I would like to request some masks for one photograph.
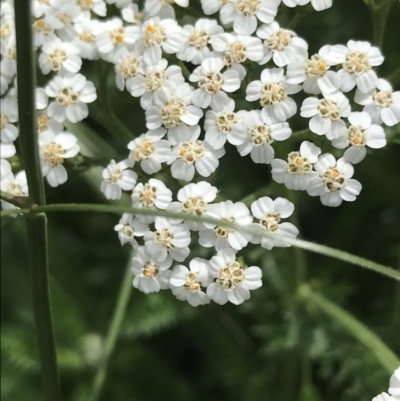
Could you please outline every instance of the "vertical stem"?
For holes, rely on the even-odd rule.
[[[132,251],[128,260],[124,276],[122,282],[117,301],[113,314],[110,325],[105,343],[103,359],[101,361],[97,371],[92,385],[92,389],[88,399],[90,401],[97,401],[103,388],[107,372],[109,362],[115,347],[126,310],[132,289],[132,281],[131,262],[134,252]]]
[[[36,83],[36,63],[33,52],[31,0],[19,0],[14,2],[15,12],[17,55],[18,99],[19,122],[22,156],[25,167],[30,195],[34,203],[45,206],[46,201],[38,149],[36,121],[35,93]],[[44,397],[44,401],[60,401],[60,392],[53,324],[51,311],[48,278],[47,238],[47,222],[45,214],[29,215],[26,220],[28,239],[28,253],[31,272],[33,307],[39,350]]]
[[[390,6],[379,9],[374,9],[370,8],[371,15],[373,24],[373,43],[381,49],[383,44],[385,28]]]
[[[26,221],[28,237],[28,253],[31,272],[33,306],[38,340],[44,396],[44,400],[49,401],[60,401],[60,391],[55,343],[50,301],[50,295],[48,282],[47,240],[47,223],[45,214],[39,214],[32,218],[27,218]]]

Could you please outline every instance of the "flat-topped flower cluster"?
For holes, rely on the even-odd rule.
[[[235,146],[240,156],[249,156],[254,163],[271,165],[272,179],[292,190],[306,191],[310,196],[319,196],[323,205],[335,207],[346,201],[354,201],[361,191],[361,184],[353,178],[354,166],[366,157],[368,148],[382,148],[387,143],[382,125],[392,126],[400,122],[400,92],[394,92],[388,82],[379,78],[373,68],[384,63],[380,50],[367,42],[350,40],[346,45],[325,45],[315,54],[309,54],[307,42],[293,31],[280,26],[276,18],[281,0],[201,0],[204,17],[182,27],[176,17],[176,8],[189,8],[189,0],[145,0],[143,11],[131,0],[33,0],[34,41],[41,73],[50,77],[47,86],[36,90],[38,138],[43,175],[51,186],[55,187],[66,182],[68,177],[65,160],[77,156],[80,150],[76,136],[64,130],[64,122],[76,123],[88,117],[88,105],[97,99],[96,87],[80,72],[83,60],[108,62],[113,66],[116,87],[139,99],[146,119],[147,132],[138,134],[129,144],[126,159],[112,162],[104,169],[101,189],[107,199],[119,200],[124,192],[131,196],[133,207],[184,213],[209,217],[295,238],[299,231],[290,223],[280,221],[293,213],[294,205],[284,198],[261,197],[251,205],[251,212],[244,203],[228,201],[214,203],[218,190],[204,180],[216,171],[227,146]],[[122,244],[129,244],[139,251],[133,261],[134,286],[147,293],[170,287],[176,296],[196,306],[210,301],[240,303],[249,298],[249,291],[261,286],[261,270],[254,266],[248,268],[235,257],[250,241],[267,249],[288,244],[272,236],[264,237],[221,226],[187,220],[125,214],[115,228]],[[15,142],[18,136],[18,111],[16,93],[16,48],[13,0],[3,0],[1,11],[1,172],[1,190],[15,196],[26,196],[28,192],[25,173],[21,171],[14,175],[9,162],[16,153]],[[282,159],[276,157],[275,148],[293,135],[289,120],[299,111],[303,118],[309,119],[309,138]],[[185,262],[190,254],[191,231],[198,232],[200,246],[215,249],[216,255],[209,260],[194,258],[188,263],[171,268],[173,262]],[[318,12],[333,6],[330,0],[282,0],[287,8],[310,4]],[[337,159],[314,144],[315,135],[326,137],[335,149],[345,149],[343,156]],[[160,179],[165,171],[177,180],[187,181],[173,199],[173,193]],[[235,91],[253,105],[253,110],[237,110],[232,95]],[[292,96],[302,91],[309,95],[299,108]],[[256,65],[264,66],[258,80],[253,78]],[[138,165],[146,179],[138,179]],[[3,208],[15,207],[2,200]],[[353,110],[354,103],[363,106]]]

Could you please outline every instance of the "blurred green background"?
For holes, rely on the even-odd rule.
[[[378,335],[395,353],[400,354],[400,286],[392,280],[349,264],[291,248],[267,251],[256,246],[250,246],[241,254],[248,265],[259,265],[263,270],[263,288],[253,292],[250,300],[239,306],[211,304],[197,309],[177,300],[169,291],[146,295],[133,289],[100,401],[201,401],[368,401],[387,388],[390,375],[367,349],[361,345],[337,322],[322,313],[318,307],[300,298],[296,292],[296,272],[305,264],[304,281],[321,294],[350,312]],[[49,248],[51,293],[63,397],[65,401],[83,401],[87,399],[96,369],[102,357],[104,341],[130,254],[128,247],[122,248],[112,227],[120,220],[117,215],[82,213],[49,214]],[[395,268],[400,268],[400,127],[387,130],[389,145],[370,153],[364,161],[355,166],[355,177],[364,187],[355,203],[344,203],[340,208],[328,208],[304,193],[288,193],[284,187],[271,181],[270,166],[255,165],[249,157],[240,157],[235,148],[227,145],[227,154],[209,181],[221,190],[221,199],[240,200],[259,190],[258,196],[289,196],[295,201],[301,238],[347,251]],[[23,218],[1,218],[2,366],[1,392],[3,401],[42,401],[39,365],[31,300],[26,235]],[[361,0],[334,0],[334,6],[327,11],[311,14],[300,21],[295,31],[309,42],[310,54],[316,53],[322,45],[344,43],[350,39],[371,41],[373,33],[369,10]],[[56,189],[47,187],[48,203],[87,202],[104,204],[104,198],[98,189],[100,166],[80,174],[72,172],[67,183]],[[105,160],[114,156],[122,160],[128,154],[125,145],[119,142],[111,125],[103,127],[97,118],[89,117],[78,130],[83,150]],[[135,136],[145,132],[144,116],[137,100],[126,93],[121,94],[110,81],[105,94],[118,115]],[[400,4],[396,1],[389,15],[383,48],[385,62],[378,71],[379,76],[386,77],[400,67],[399,31]],[[277,157],[284,158],[288,151],[298,149],[299,142],[292,139],[275,148]],[[295,117],[290,121],[293,131],[307,128],[308,120]],[[193,255],[209,258],[213,252],[198,248],[193,234]],[[283,10],[278,20],[284,23],[290,20],[294,10]],[[96,72],[89,62],[84,71],[96,84]],[[93,147],[86,127],[91,128],[100,138]],[[330,143],[317,139],[324,152],[332,151]],[[190,8],[184,18],[183,23],[193,22]],[[177,185],[165,174],[161,178],[173,187]],[[241,101],[239,108],[257,107]],[[400,91],[400,78],[397,74],[396,88]],[[97,100],[97,108],[106,107]]]

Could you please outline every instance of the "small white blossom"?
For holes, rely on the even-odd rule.
[[[252,203],[251,208],[253,215],[258,221],[257,223],[253,223],[249,226],[255,229],[266,231],[271,234],[277,234],[292,238],[296,238],[299,233],[298,229],[291,223],[287,222],[281,222],[281,219],[291,216],[294,210],[294,205],[286,199],[279,197],[274,200],[268,197],[263,197]],[[289,247],[290,244],[278,238],[257,236],[255,233],[252,238],[251,243],[257,244],[261,244],[262,247],[270,250],[274,247]]]
[[[204,124],[205,136],[206,141],[215,149],[219,149],[223,147],[227,141],[235,145],[239,143],[234,139],[238,137],[240,138],[246,135],[246,127],[241,123],[242,117],[245,113],[244,111],[234,112],[235,107],[235,103],[233,99],[229,99],[226,105],[219,111],[209,110],[206,112],[206,116]]]
[[[18,172],[15,176],[11,171],[7,174],[3,175],[3,159],[2,162],[2,171],[0,189],[8,194],[12,196],[28,196],[28,188],[26,175],[25,171]],[[18,208],[16,206],[8,202],[1,200],[1,205],[4,210],[9,210]]]
[[[300,38],[292,31],[280,28],[279,24],[275,20],[269,24],[263,25],[257,30],[257,36],[264,40],[264,44],[263,55],[259,63],[264,64],[268,62],[272,58],[275,64],[279,67],[283,67],[296,60],[304,61],[307,57],[308,44],[304,39]]]
[[[128,147],[131,151],[128,161],[133,168],[135,162],[139,162],[144,172],[151,175],[159,171],[162,167],[162,163],[166,162],[170,159],[171,153],[171,145],[169,141],[162,139],[166,133],[165,129],[159,128],[155,130],[151,130],[132,141],[128,145]]]
[[[107,15],[107,11],[106,4],[103,0],[75,0],[78,6],[80,7],[82,12],[86,14],[90,17],[90,12],[92,12],[102,17],[104,17]]]
[[[270,69],[263,69],[261,76],[261,80],[252,81],[246,88],[246,101],[253,101],[260,100],[261,106],[273,113],[280,121],[285,121],[296,114],[297,108],[296,102],[287,95],[297,93],[301,90],[301,86],[297,85],[292,85],[286,82],[283,68],[274,68]]]
[[[64,25],[56,16],[52,15],[46,15],[45,17],[37,20],[35,22],[33,25],[34,38],[34,42],[35,48],[39,47],[57,38],[55,31],[61,29]]]
[[[132,24],[139,25],[143,22],[144,18],[144,13],[140,11],[138,5],[136,4],[128,4],[126,7],[122,8],[121,13],[122,19],[127,22]]]
[[[351,91],[356,85],[361,92],[366,93],[374,89],[378,82],[378,78],[375,72],[371,68],[381,65],[384,59],[379,49],[373,46],[368,42],[349,40],[347,46],[341,45],[336,45],[331,47],[328,58],[332,65],[342,64],[342,68],[338,72],[341,82],[340,89],[344,92]]]
[[[155,292],[159,292],[160,289],[167,289],[169,285],[169,281],[171,273],[168,269],[171,267],[173,260],[169,257],[162,261],[161,262],[151,257],[144,247],[139,247],[135,257],[132,258],[132,272],[135,276],[133,282],[133,286],[146,294]]]
[[[132,87],[134,78],[139,74],[144,74],[142,58],[138,53],[134,51],[130,52],[126,48],[122,48],[119,54],[119,57],[117,61],[115,66],[116,80],[116,84],[119,90],[123,91],[126,88],[130,92]]]
[[[256,266],[252,266],[244,269],[236,260],[234,251],[231,249],[223,249],[216,254],[210,261],[210,268],[209,273],[211,277],[215,278],[215,282],[211,283],[207,288],[207,295],[215,302],[221,305],[225,305],[228,301],[236,305],[240,304],[250,298],[250,291],[262,287],[262,272],[260,268]]]
[[[275,141],[283,141],[290,137],[292,132],[287,122],[282,122],[270,113],[257,110],[252,110],[242,116],[242,123],[246,130],[244,134],[234,129],[232,133],[233,140],[230,142],[236,145],[241,156],[250,155],[254,163],[266,164],[270,164],[275,154],[274,150],[271,145]]]
[[[208,223],[203,223],[206,228],[200,228],[199,233],[199,244],[207,248],[214,247],[218,251],[225,248],[232,248],[236,251],[240,250],[246,246],[250,240],[252,235],[246,232],[242,232],[225,226]],[[249,209],[241,202],[234,203],[229,200],[227,201],[209,205],[207,212],[203,215],[209,217],[232,223],[235,223],[239,225],[246,226],[252,222],[252,218]]]
[[[394,372],[390,379],[390,381],[388,393],[392,395],[395,399],[400,398],[400,367],[398,367]]]
[[[223,24],[228,25],[233,24],[233,29],[236,33],[244,35],[250,35],[256,32],[258,20],[265,23],[269,23],[273,21],[277,13],[278,7],[280,3],[280,0],[234,0],[230,1],[226,1],[220,12],[220,17]]]
[[[355,164],[358,163],[364,159],[367,153],[366,146],[377,149],[386,146],[386,139],[384,131],[381,126],[371,123],[371,118],[369,114],[365,112],[354,112],[349,115],[348,119],[351,125],[348,127],[347,132],[337,138],[333,139],[332,144],[335,147],[341,149],[349,147],[343,155],[343,159],[347,162]]]
[[[70,2],[65,3],[65,0],[51,0],[51,2],[53,9],[49,11],[49,15],[54,15],[62,24],[61,28],[57,28],[57,36],[65,42],[69,42],[76,36],[76,32],[73,24],[79,22],[84,18],[88,16],[81,12],[81,10],[79,6]]]
[[[392,397],[388,394],[384,392],[371,399],[373,400],[371,401],[397,401],[396,399]]]
[[[323,94],[324,98],[322,100],[315,97],[310,97],[304,100],[301,109],[300,115],[305,118],[310,118],[309,127],[312,132],[319,135],[326,135],[327,138],[331,140],[343,135],[346,131],[346,123],[340,118],[349,116],[351,109],[348,99],[344,96],[342,92],[338,91],[332,94]]]
[[[193,179],[196,170],[201,176],[206,177],[210,176],[217,168],[219,164],[219,160],[225,153],[224,148],[214,149],[206,142],[198,139],[201,132],[200,126],[197,125],[193,127],[182,126],[180,130],[175,131],[168,137],[173,147],[171,157],[167,163],[171,165],[171,173],[174,178],[189,181]]]
[[[148,232],[144,235],[145,245],[147,251],[151,257],[160,262],[164,260],[169,256],[173,259],[179,262],[183,262],[188,256],[190,252],[189,247],[188,247],[191,241],[190,232],[186,226],[182,224],[171,224],[170,221],[162,217],[156,217],[154,222],[155,226],[155,232]]]
[[[260,39],[255,37],[238,35],[227,33],[221,33],[221,34],[214,36],[211,41],[213,49],[221,53],[226,66],[230,66],[234,64],[239,64],[243,63],[248,59],[252,61],[259,61],[263,56],[263,47]]]
[[[113,200],[120,199],[122,195],[122,190],[128,191],[133,189],[135,187],[138,175],[132,170],[127,170],[128,164],[124,161],[117,163],[112,159],[110,163],[104,170],[102,175],[104,179],[101,184],[101,190],[105,195],[107,199],[111,199]]]
[[[77,139],[74,135],[68,132],[63,132],[57,134],[51,131],[44,131],[39,134],[39,153],[41,160],[43,176],[47,178],[48,183],[53,187],[56,187],[66,182],[68,177],[67,171],[63,164],[66,158],[71,158],[76,156],[80,150]]]
[[[162,50],[168,54],[172,54],[176,53],[180,50],[183,40],[181,33],[181,28],[174,19],[168,19],[160,20],[159,16],[145,21],[142,27],[142,31],[138,41],[141,47],[144,60],[149,66],[155,64],[162,58]]]
[[[168,205],[167,210],[168,212],[185,213],[196,216],[202,216],[207,211],[209,203],[215,200],[218,192],[217,188],[213,186],[210,183],[203,181],[196,183],[190,183],[179,190],[177,195],[178,201],[172,202]],[[194,231],[198,231],[200,227],[205,227],[202,223],[181,218],[177,219],[170,219],[175,225],[184,221],[190,230]]]
[[[117,62],[120,56],[122,49],[126,49],[127,46],[134,44],[140,33],[140,28],[133,25],[126,27],[123,26],[123,21],[119,18],[115,18],[105,22],[102,24],[103,31],[96,36],[96,44],[103,58],[108,61],[113,62]]]
[[[187,83],[183,83],[173,88],[170,89],[166,87],[160,89],[154,94],[153,99],[154,105],[146,109],[146,126],[150,129],[156,129],[162,126],[169,129],[169,133],[177,131],[185,125],[196,126],[203,115],[203,111],[198,107],[191,104],[194,97],[193,88]]]
[[[218,34],[223,32],[223,28],[214,20],[204,19],[200,19],[196,21],[195,26],[189,25],[184,26],[182,30],[183,43],[181,48],[177,53],[177,58],[184,61],[189,62],[195,65],[201,64],[201,63],[210,53],[209,44],[212,43],[213,38]]]
[[[394,126],[400,122],[400,91],[393,91],[392,86],[385,79],[378,79],[376,88],[367,93],[363,93],[357,88],[354,99],[356,103],[364,106],[363,111],[369,113],[374,124],[381,124],[383,123],[389,126]]]
[[[151,178],[146,184],[141,183],[137,184],[133,190],[131,197],[132,203],[132,207],[136,208],[152,210],[156,210],[158,209],[165,210],[172,201],[172,192],[164,183],[159,180]],[[150,223],[154,222],[155,218],[154,216],[139,215],[138,217],[141,222]]]
[[[80,74],[68,74],[63,77],[59,76],[54,77],[45,88],[47,95],[56,99],[48,106],[48,115],[52,118],[61,123],[68,120],[74,123],[82,120],[88,116],[88,108],[87,103],[92,103],[97,97],[95,87],[92,82],[86,80],[84,76]]]
[[[211,301],[204,291],[203,292],[201,287],[207,287],[213,279],[210,277],[208,272],[209,268],[209,263],[207,260],[199,258],[194,258],[189,262],[190,271],[186,266],[180,265],[175,266],[170,277],[170,288],[172,292],[179,300],[186,301],[191,305],[195,307],[207,304]]]
[[[146,110],[152,105],[154,105],[153,98],[156,91],[165,87],[167,87],[173,90],[174,89],[181,84],[185,83],[181,68],[179,66],[175,65],[168,66],[167,60],[162,59],[155,64],[147,67],[146,66],[145,73],[139,73],[130,81],[128,89],[133,97],[141,97],[140,102],[143,109]]]
[[[158,16],[163,19],[172,18],[170,19],[175,19],[175,14],[174,9],[171,5],[176,4],[185,8],[189,6],[189,0],[145,0],[144,8],[150,17]]]
[[[76,30],[77,36],[73,39],[71,43],[80,49],[80,55],[83,59],[94,60],[100,58],[100,53],[96,44],[96,38],[103,30],[100,21],[88,18],[86,18],[81,21],[73,25],[75,30]]]
[[[331,47],[330,45],[321,47],[319,52],[306,61],[302,60],[296,60],[289,63],[287,67],[287,82],[293,84],[298,84],[303,83],[303,88],[306,93],[317,94],[323,93],[330,94],[338,90],[341,84],[341,80],[338,74],[334,71],[329,70],[330,64],[327,58]]]
[[[240,80],[239,73],[232,69],[228,70],[223,73],[220,72],[224,67],[224,63],[220,58],[214,57],[211,57],[204,59],[200,66],[195,69],[188,79],[193,82],[198,82],[199,88],[195,90],[192,96],[192,100],[193,104],[202,108],[206,108],[210,105],[213,110],[219,110],[221,106],[226,104],[228,100],[228,95],[224,92],[233,92],[240,88]]]
[[[18,122],[18,104],[16,99],[9,98],[5,98],[0,100],[0,137],[2,143],[12,143],[17,139],[18,135],[18,130],[14,123]]]
[[[5,158],[9,158],[15,155],[16,153],[16,149],[14,144],[12,143],[6,143],[0,142],[0,157],[1,159]]]
[[[292,8],[298,6],[303,6],[310,3],[311,1],[311,4],[316,11],[322,11],[331,7],[332,7],[332,4],[333,0],[282,0],[285,5]]]
[[[307,190],[310,178],[318,174],[313,169],[313,164],[316,163],[321,152],[321,149],[307,141],[303,141],[300,147],[300,150],[289,153],[287,161],[279,159],[275,159],[271,162],[272,170],[272,178],[279,183],[284,183],[288,189],[299,190]]]
[[[39,57],[38,62],[43,74],[48,74],[52,71],[58,71],[63,72],[76,73],[81,69],[82,61],[79,55],[80,53],[80,49],[72,44],[70,43],[63,42],[58,38],[54,38],[54,39],[45,43],[42,47],[42,52]]]
[[[128,213],[124,213],[121,218],[118,224],[113,229],[118,232],[118,236],[122,246],[128,243],[135,249],[138,249],[138,244],[135,237],[142,237],[146,232],[150,231],[148,224],[143,223],[139,219]]]
[[[326,206],[335,207],[340,206],[343,200],[346,201],[354,201],[361,191],[362,185],[356,180],[350,178],[354,175],[354,170],[353,166],[342,158],[336,161],[333,155],[329,154],[322,154],[314,165],[315,170],[319,173],[319,177],[311,177],[307,191],[310,196],[320,196],[321,203]]]

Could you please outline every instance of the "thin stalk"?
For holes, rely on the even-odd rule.
[[[299,293],[301,297],[311,305],[315,306],[335,321],[340,324],[343,328],[363,345],[370,350],[382,367],[391,375],[395,369],[400,366],[400,359],[375,333],[351,314],[322,295],[311,290],[308,285],[303,285],[300,289]]]
[[[39,214],[32,218],[27,218],[26,221],[28,237],[28,252],[31,274],[33,307],[38,341],[44,397],[45,401],[57,401],[61,400],[60,393],[59,380],[57,364],[57,360],[50,300],[50,296],[48,279],[47,241],[47,223],[45,214]]]
[[[134,252],[132,251],[128,260],[125,272],[111,321],[105,343],[103,358],[100,363],[94,379],[88,401],[97,401],[100,395],[104,385],[110,359],[114,350],[126,311],[132,288],[133,288],[132,281],[131,262]]]
[[[18,96],[19,125],[22,156],[26,172],[30,196],[29,204],[45,205],[46,201],[38,148],[35,99],[36,77],[36,62],[34,58],[32,34],[32,13],[30,0],[19,0],[14,2],[15,12],[17,57]],[[45,214],[39,214],[26,215],[26,222],[28,238],[28,252],[31,277],[33,308],[39,350],[44,397],[44,401],[60,401],[60,391],[53,323],[52,319],[48,278],[47,235],[47,222]]]
[[[52,204],[54,205],[38,206],[29,209],[21,209],[9,211],[1,211],[0,216],[10,215],[18,213],[29,214],[34,214],[48,212],[92,212],[121,214],[126,213],[141,215],[160,216],[174,218],[181,218],[192,221],[203,222],[219,225],[262,237],[279,239],[286,243],[308,251],[331,257],[352,264],[371,270],[375,272],[394,279],[400,282],[400,272],[391,268],[352,254],[322,245],[302,240],[294,239],[266,231],[247,227],[233,223],[204,216],[199,216],[182,213],[173,213],[162,210],[153,210],[134,208],[129,206],[119,205],[85,204]]]
[[[383,45],[386,22],[389,13],[390,7],[389,5],[388,7],[379,9],[370,8],[373,26],[373,44],[378,47],[382,49],[382,45]]]

